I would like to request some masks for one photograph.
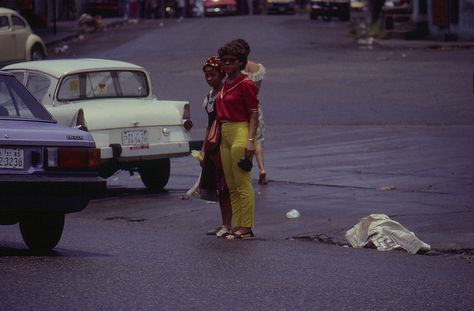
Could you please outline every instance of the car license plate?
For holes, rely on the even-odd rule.
[[[147,130],[124,130],[126,131],[122,131],[122,144],[125,145],[143,145],[148,144],[148,135]]]
[[[24,167],[24,150],[20,148],[14,148],[16,149],[8,148],[0,148],[0,168],[19,169],[23,169]]]

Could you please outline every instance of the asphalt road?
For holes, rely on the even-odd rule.
[[[473,215],[474,97],[472,91],[473,50],[360,49],[348,35],[348,23],[312,21],[306,15],[291,16],[254,16],[175,20],[155,21],[120,28],[70,43],[69,52],[56,57],[104,57],[134,62],[150,69],[158,97],[173,99],[189,99],[192,103],[196,137],[201,137],[205,119],[200,103],[208,88],[199,69],[203,60],[229,39],[244,37],[250,42],[252,59],[262,62],[268,70],[261,92],[267,127],[265,147],[270,183],[265,186],[255,185],[257,197],[255,241],[227,241],[205,236],[204,232],[218,224],[218,207],[214,204],[198,200],[181,200],[181,195],[194,181],[199,171],[197,163],[191,157],[172,160],[172,177],[165,193],[148,194],[138,178],[123,172],[108,179],[108,192],[82,212],[68,216],[63,238],[54,253],[38,254],[27,251],[15,226],[0,227],[0,269],[2,284],[0,291],[0,309],[31,310],[219,310],[442,310],[471,310],[474,297],[472,258],[474,246]],[[370,213],[385,213],[406,226],[436,250],[429,256],[342,247],[345,231]],[[301,218],[289,220],[284,215],[292,208],[300,210]]]

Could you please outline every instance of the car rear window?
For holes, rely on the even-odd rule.
[[[46,95],[51,83],[50,79],[43,75],[31,72],[28,75],[28,77],[26,85],[27,88],[34,97],[41,103]]]
[[[58,100],[63,101],[70,101],[87,99],[102,98],[138,97],[146,97],[149,93],[148,84],[146,76],[143,72],[137,71],[99,71],[95,72],[89,72],[69,75],[63,78],[59,87],[58,96]]]
[[[26,25],[24,21],[20,18],[16,16],[12,15],[11,17],[13,26],[16,28],[26,28]]]
[[[35,98],[27,91],[23,85],[12,76],[0,76],[0,119],[30,119],[55,122],[54,120],[41,104],[37,102]]]

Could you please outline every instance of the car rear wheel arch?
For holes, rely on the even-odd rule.
[[[46,55],[46,54],[41,44],[37,43],[33,45],[33,46],[31,49],[30,58],[32,61],[37,60],[41,60],[45,59]]]

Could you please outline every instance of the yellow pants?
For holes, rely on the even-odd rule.
[[[251,172],[247,172],[238,167],[237,162],[244,156],[246,147],[248,140],[248,136],[249,122],[224,122],[221,128],[221,143],[220,148],[221,160],[228,188],[230,193],[232,209],[232,218],[234,227],[252,227],[254,223],[254,212],[255,204],[254,193],[252,185],[252,176]]]

